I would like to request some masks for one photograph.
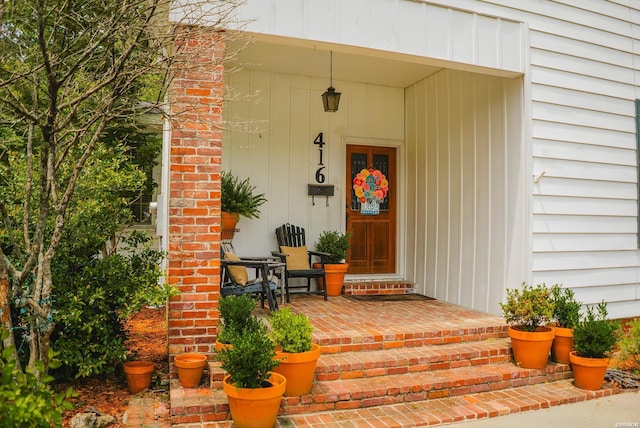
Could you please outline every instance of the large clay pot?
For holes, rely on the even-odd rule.
[[[269,381],[272,386],[261,388],[238,388],[230,383],[230,375],[225,376],[223,383],[223,390],[227,394],[229,406],[235,428],[271,428],[275,426],[283,394],[286,388],[287,381],[285,377],[275,372],[270,372],[270,377]]]
[[[339,296],[342,294],[345,275],[348,269],[349,265],[346,263],[339,264],[325,264],[326,291],[328,296]]]
[[[550,350],[555,334],[554,328],[548,327],[540,327],[534,332],[529,332],[510,327],[508,331],[512,346],[515,361],[517,365],[523,368],[541,369],[546,367],[549,357]]]
[[[588,358],[578,356],[576,351],[572,351],[569,355],[571,365],[573,373],[575,386],[582,389],[591,390],[597,390],[601,388],[609,363],[609,358]]]
[[[174,363],[177,369],[179,379],[182,387],[185,388],[194,388],[199,384],[207,361],[207,356],[203,354],[193,353],[178,354],[174,359]]]
[[[287,379],[286,389],[284,393],[285,396],[300,396],[308,394],[312,389],[316,365],[321,353],[321,348],[318,344],[312,343],[312,348],[310,351],[297,353],[289,353],[276,351],[276,359],[280,362],[279,366],[274,368],[273,371],[282,375]]]
[[[126,376],[128,388],[130,394],[136,394],[146,389],[151,385],[152,377],[155,368],[153,362],[147,361],[132,361],[124,363],[123,368]]]
[[[573,347],[573,329],[571,328],[554,327],[555,331],[555,335],[551,349],[551,353],[553,361],[563,364],[569,364],[569,355]]]

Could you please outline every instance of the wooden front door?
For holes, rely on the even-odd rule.
[[[369,146],[347,145],[347,161],[346,188],[351,189],[347,194],[346,207],[346,230],[352,232],[349,255],[347,260],[350,274],[368,274],[395,273],[396,200],[397,194],[396,169],[396,148]],[[387,192],[376,208],[375,204],[367,204],[363,207],[361,189],[357,189],[361,196],[357,196],[354,187],[354,179],[368,176],[369,172],[362,173],[362,169],[373,172],[376,177],[385,176],[387,187],[383,193],[378,192],[378,197]]]

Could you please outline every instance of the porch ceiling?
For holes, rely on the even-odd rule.
[[[240,51],[235,59],[231,61],[231,65],[265,71],[325,78],[329,81],[329,50],[333,48],[333,77],[334,81],[338,80],[374,84],[404,88],[440,70],[443,67],[417,62],[421,59],[396,53],[351,48],[343,46],[335,47],[330,47],[325,44],[318,44],[306,41],[307,46],[299,46],[292,44],[284,44],[267,42],[260,40],[252,43]]]

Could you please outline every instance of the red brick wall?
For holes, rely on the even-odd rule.
[[[216,33],[180,44],[182,64],[177,67],[178,71],[170,91],[172,106],[172,124],[170,158],[168,253],[168,282],[179,288],[182,293],[169,301],[168,316],[168,339],[170,359],[177,354],[185,352],[198,352],[210,354],[217,335],[219,290],[220,198],[220,181],[222,145],[223,66],[214,64],[211,58],[221,58],[225,46]]]

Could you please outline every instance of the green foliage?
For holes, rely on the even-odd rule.
[[[315,244],[316,251],[331,254],[327,258],[326,262],[332,264],[342,263],[346,258],[349,247],[349,240],[351,236],[351,232],[343,234],[337,231],[323,231]]]
[[[251,296],[247,295],[233,296],[222,297],[219,301],[219,311],[222,324],[218,335],[217,340],[222,343],[228,344],[237,333],[241,335],[244,330],[254,328],[253,324],[256,320],[252,317],[252,313],[255,307],[255,301]]]
[[[620,336],[618,344],[620,351],[619,359],[622,361],[627,361],[632,371],[637,374],[640,374],[640,318],[631,321],[628,325],[628,332]]]
[[[629,329],[628,333],[622,335],[619,342],[619,346],[623,357],[640,357],[640,318],[631,321],[628,325]]]
[[[249,218],[259,218],[260,211],[259,207],[263,205],[267,200],[264,194],[254,194],[256,187],[251,185],[249,177],[243,180],[229,171],[223,171],[221,177],[221,210],[225,212],[236,213]]]
[[[50,386],[53,379],[51,376],[37,376],[29,370],[24,372],[18,368],[16,360],[12,357],[14,349],[10,347],[2,350],[0,357],[0,427],[27,428],[41,427],[46,428],[62,426],[62,414],[64,410],[73,409],[73,406],[69,400],[75,394],[70,387],[64,393],[55,393]],[[37,370],[44,370],[44,364],[38,361],[35,366]],[[5,339],[8,335],[7,330],[2,330],[0,338]]]
[[[130,315],[146,305],[164,305],[169,297],[178,291],[173,287],[158,283],[161,275],[160,262],[163,254],[151,248],[150,237],[140,232],[134,231],[124,240],[125,244],[119,253],[112,253],[105,257],[90,257],[74,245],[63,247],[56,261],[54,275],[56,287],[56,326],[51,340],[60,351],[59,357],[63,364],[62,368],[54,374],[59,377],[85,377],[98,374],[112,373],[118,364],[126,359],[126,332],[124,326]]]
[[[272,329],[270,334],[275,343],[283,352],[292,353],[306,352],[311,350],[313,328],[307,316],[301,313],[294,314],[288,306],[272,313],[271,318],[271,325]]]
[[[263,388],[270,376],[269,372],[280,364],[276,359],[275,343],[269,338],[267,327],[254,316],[255,321],[250,323],[252,327],[244,330],[241,334],[236,332],[232,335],[231,342],[232,347],[225,347],[216,353],[216,359],[222,362],[221,366],[231,377],[231,382],[238,388]]]
[[[553,302],[551,292],[544,284],[540,284],[534,287],[523,283],[522,290],[516,289],[507,289],[507,299],[505,303],[500,303],[505,320],[508,324],[519,327],[526,331],[533,332],[538,326],[542,326],[550,321],[553,315]]]
[[[576,326],[573,333],[574,343],[574,348],[577,352],[579,356],[589,358],[604,358],[609,357],[617,342],[620,326],[619,322],[608,320],[607,317],[606,301],[602,301],[597,307],[597,314],[591,306],[587,307],[586,315]]]
[[[562,288],[557,284],[552,287],[553,307],[553,319],[558,327],[569,328],[574,328],[580,320],[580,311],[582,303],[575,300],[573,290],[566,288]]]

